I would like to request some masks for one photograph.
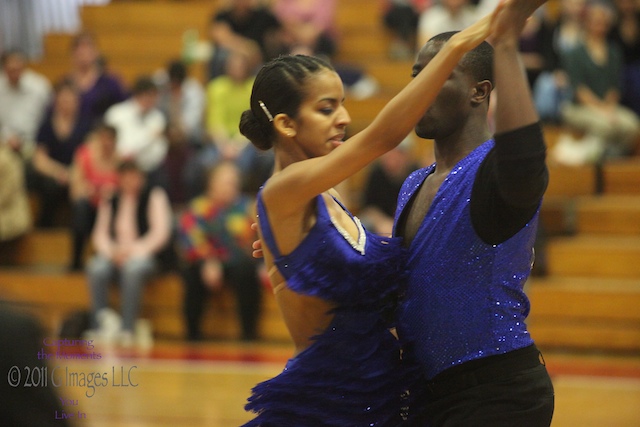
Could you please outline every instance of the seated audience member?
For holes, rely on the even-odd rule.
[[[90,129],[89,122],[81,113],[79,92],[72,82],[65,80],[55,86],[55,93],[52,107],[45,117],[36,136],[37,144],[32,160],[33,171],[29,172],[30,186],[38,195],[40,202],[40,212],[37,224],[40,227],[50,227],[54,225],[54,220],[59,206],[68,199],[68,190],[71,164],[76,150],[84,141]]]
[[[117,171],[118,157],[115,150],[116,138],[116,129],[104,124],[98,124],[83,145],[79,147],[75,154],[71,170],[70,193],[72,208],[72,249],[70,270],[79,270],[83,269],[83,261],[85,244],[89,237],[93,228],[98,206],[101,199],[110,197],[117,187],[118,179]]]
[[[418,42],[420,46],[424,45],[429,39],[436,35],[444,32],[461,30],[473,24],[478,18],[474,5],[471,4],[470,0],[442,0],[438,3],[434,4],[423,11],[419,17],[418,30]]]
[[[137,79],[132,90],[132,96],[128,99],[109,108],[105,114],[104,122],[114,127],[117,132],[116,151],[121,158],[134,159],[146,175],[150,185],[161,185],[166,189],[167,181],[163,166],[168,150],[168,142],[165,135],[167,123],[166,118],[157,106],[159,93],[156,85],[151,78],[145,76]]]
[[[634,0],[615,0],[618,18],[611,32],[612,38],[622,47],[624,62],[624,75],[622,96],[621,100],[622,104],[633,110],[637,115],[640,115],[640,3]]]
[[[167,133],[171,141],[185,141],[191,145],[200,145],[203,134],[203,119],[205,108],[205,92],[203,86],[196,78],[189,76],[187,65],[178,59],[169,63],[166,69],[154,76],[159,91],[158,108],[167,116]]]
[[[390,59],[407,60],[412,59],[416,50],[416,38],[419,16],[427,7],[431,6],[431,0],[382,0],[382,17],[384,26],[388,29],[391,34],[393,39],[389,49],[389,55]]]
[[[569,102],[572,97],[569,78],[563,66],[563,58],[565,54],[573,49],[580,43],[584,36],[582,22],[585,4],[585,0],[560,0],[558,16],[553,16],[548,7],[543,7],[544,14],[540,30],[540,49],[543,59],[542,70],[533,87],[533,95],[536,108],[542,120],[547,122],[558,123],[562,122],[561,110],[565,103]]]
[[[620,104],[621,92],[621,76],[623,64],[622,52],[619,46],[607,38],[614,18],[614,12],[608,4],[602,1],[591,1],[587,4],[584,23],[585,29],[584,41],[565,55],[565,68],[570,78],[574,95],[573,102],[566,104],[562,112],[565,124],[586,133],[588,139],[580,141],[580,149],[574,153],[582,162],[597,162],[603,157],[608,158],[628,155],[634,151],[640,127],[640,122],[635,113]],[[562,151],[554,151],[561,161],[563,156]]]
[[[476,14],[478,18],[480,18],[492,12],[495,8],[500,2],[500,0],[472,0],[472,4],[476,6]]]
[[[203,120],[206,100],[204,88],[198,80],[189,76],[187,67],[182,61],[176,60],[169,63],[166,69],[154,76],[159,88],[159,108],[164,114],[167,120],[167,136],[169,147],[165,162],[165,167],[168,178],[168,193],[172,203],[184,203],[189,197],[189,183],[186,178],[189,159],[193,157],[201,146],[204,138],[204,125]]]
[[[530,87],[533,88],[540,74],[542,73],[544,65],[544,57],[542,53],[542,26],[545,9],[541,8],[534,13],[528,20],[520,36],[519,45],[520,53]]]
[[[397,198],[403,183],[410,173],[418,169],[420,165],[414,161],[411,151],[411,145],[410,141],[405,141],[401,145],[385,154],[372,164],[363,190],[361,206],[358,216],[366,227],[373,232],[384,235],[391,235],[397,202]]]
[[[118,168],[119,185],[117,190],[112,198],[101,201],[92,235],[92,240],[96,253],[91,259],[86,269],[92,303],[92,316],[93,326],[97,327],[103,310],[108,311],[108,291],[111,284],[116,281],[120,286],[122,323],[118,338],[121,345],[128,346],[134,344],[134,329],[138,315],[143,289],[156,270],[156,257],[168,244],[171,236],[172,210],[166,193],[160,186],[150,187],[146,185],[144,172],[140,169],[135,161],[128,160],[121,163]],[[98,339],[101,333],[98,329]]]
[[[213,44],[213,56],[209,65],[209,80],[224,73],[224,65],[229,51],[238,51],[243,53],[252,60],[253,65],[257,67],[259,64],[286,52],[283,30],[281,24],[268,8],[261,5],[258,0],[229,0],[228,5],[214,13],[209,25],[209,36]]]
[[[205,193],[191,202],[179,221],[179,246],[184,261],[183,278],[185,288],[184,309],[188,340],[193,341],[202,339],[201,322],[206,295],[212,292],[218,291],[224,285],[231,286],[236,296],[243,341],[257,339],[257,324],[260,305],[261,290],[258,275],[258,262],[251,256],[251,246],[256,234],[250,229],[254,217],[250,214],[252,201],[241,194],[241,181],[240,172],[234,162],[224,161],[214,167],[210,172]]]
[[[337,0],[274,0],[271,7],[274,14],[283,25],[285,39],[291,53],[323,56],[331,59],[337,51],[337,31],[335,19]]]
[[[105,113],[112,105],[124,101],[127,97],[126,90],[118,78],[104,68],[104,59],[101,55],[96,38],[91,32],[81,32],[72,39],[71,46],[71,69],[67,77],[73,81],[80,91],[81,95],[81,109],[92,125],[102,120]]]
[[[232,51],[227,61],[224,74],[210,81],[207,86],[206,127],[211,144],[206,145],[202,154],[199,158],[198,175],[192,178],[191,182],[205,182],[205,171],[221,160],[233,160],[240,169],[243,179],[243,191],[254,192],[267,179],[271,172],[273,161],[272,153],[260,153],[240,132],[238,126],[241,114],[248,104],[255,76],[249,60],[243,53]],[[200,186],[198,195],[204,190]]]
[[[20,155],[11,145],[0,143],[0,245],[13,241],[28,232],[31,227],[31,210],[28,199],[24,177],[24,170]]]
[[[23,158],[29,159],[35,147],[36,133],[51,100],[51,85],[47,78],[27,68],[27,59],[21,51],[9,50],[2,55],[0,75],[0,143],[9,145],[22,154]]]

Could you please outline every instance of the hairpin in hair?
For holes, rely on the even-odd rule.
[[[269,122],[273,122],[274,119],[272,115],[266,106],[262,100],[258,101],[259,104],[262,109],[267,117],[269,121]]]

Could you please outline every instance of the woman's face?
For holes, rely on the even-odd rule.
[[[57,111],[61,113],[65,113],[70,115],[76,113],[79,107],[79,95],[73,89],[68,87],[64,87],[59,90],[56,95],[55,100],[55,107]]]
[[[233,163],[227,163],[217,166],[214,172],[210,175],[207,190],[207,195],[218,203],[224,205],[231,205],[241,195],[241,178],[239,169]]]
[[[89,66],[95,64],[98,59],[100,54],[97,46],[94,40],[86,37],[79,41],[72,52],[73,58],[77,66]]]
[[[104,130],[97,132],[96,139],[98,142],[100,154],[105,158],[110,158],[115,153],[116,141],[114,135],[108,131]]]
[[[128,170],[120,172],[119,176],[119,180],[120,188],[123,194],[135,195],[140,193],[145,183],[145,176],[143,172],[138,170]]]
[[[599,5],[593,5],[587,8],[585,23],[585,27],[588,33],[602,37],[606,37],[612,25],[614,17],[612,10],[605,6]]]
[[[584,10],[585,4],[585,0],[562,0],[561,4],[562,14],[566,17],[578,19],[581,17]]]
[[[327,154],[340,145],[344,140],[347,125],[352,121],[343,103],[344,99],[344,88],[340,78],[335,71],[323,70],[310,78],[305,86],[307,94],[300,107],[298,116],[295,120],[295,140],[307,158],[317,157]]]

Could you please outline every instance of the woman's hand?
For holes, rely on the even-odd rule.
[[[259,259],[264,257],[263,251],[262,248],[262,243],[260,239],[258,239],[252,243],[252,247],[253,251],[252,254],[254,258],[258,258]],[[258,227],[257,223],[252,223],[251,228],[252,230],[257,231]]]

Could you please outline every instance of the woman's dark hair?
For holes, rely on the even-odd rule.
[[[98,120],[100,121],[96,121],[92,128],[93,132],[99,133],[103,132],[109,134],[109,136],[115,140],[117,136],[117,129],[113,126],[108,124],[102,120]]]
[[[305,85],[309,77],[323,70],[334,70],[332,66],[323,60],[316,57],[301,55],[285,55],[277,58],[265,64],[258,73],[253,85],[250,102],[250,109],[242,113],[239,126],[240,132],[246,137],[258,148],[265,151],[272,147],[275,136],[275,131],[271,120],[278,114],[283,113],[293,118],[297,117],[300,106],[305,97]]]
[[[79,95],[80,91],[74,81],[69,77],[64,77],[59,80],[55,83],[53,87],[53,91],[56,95],[65,90],[69,90]]]

